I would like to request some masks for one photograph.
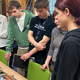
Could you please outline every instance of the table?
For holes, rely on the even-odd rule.
[[[0,67],[2,67],[3,71],[8,74],[10,75],[14,75],[14,78],[17,80],[27,80],[27,79],[12,69],[0,61]]]

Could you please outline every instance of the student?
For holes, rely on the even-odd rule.
[[[56,13],[54,10],[53,17],[54,19],[57,26],[58,27],[55,27],[52,31],[51,42],[48,54],[47,58],[45,62],[45,64],[43,64],[41,68],[42,68],[44,71],[46,67],[48,70],[51,70],[51,73],[53,71],[56,59],[57,54],[62,40],[67,32],[67,30],[61,27],[60,26],[57,19],[57,17],[56,15],[55,17]],[[52,57],[52,65],[51,65],[49,69],[49,63],[51,59]]]
[[[17,53],[18,46],[17,45],[15,39],[14,40],[12,47],[13,49],[11,51],[11,56],[9,62],[9,67],[12,68],[13,68],[12,64],[13,58],[13,54],[16,53]],[[7,22],[8,20],[9,22],[9,18],[11,15],[12,14],[8,11],[6,11]]]
[[[7,20],[6,16],[5,16],[1,14],[0,15],[0,49],[1,49],[5,50],[6,48],[7,40],[8,36],[7,31],[7,25],[8,27],[7,23],[8,25]]]
[[[61,26],[59,27],[63,27],[63,28],[68,30],[68,33],[67,33],[62,41],[61,46],[60,46],[56,61],[53,73],[52,72],[52,76],[51,80],[80,80],[80,0],[57,0],[55,4],[55,10],[59,25]]]
[[[49,14],[48,9],[49,11],[49,1],[47,0],[36,0],[35,4],[34,5],[34,6],[36,9],[38,16],[37,16],[33,18],[32,19],[30,25],[30,27],[28,35],[28,39],[30,42],[29,48],[29,52],[21,56],[21,59],[25,61],[27,60],[25,59],[27,59],[31,56],[35,58],[35,62],[41,64],[41,65],[44,64],[45,60],[46,59],[49,48],[51,36],[51,32],[54,27],[56,26],[54,22],[53,17]]]
[[[12,68],[13,68],[12,64],[13,58],[13,54],[16,53],[17,53],[18,46],[17,45],[15,39],[14,40],[12,47],[13,49],[11,51],[11,56],[9,62],[9,67]],[[9,18],[11,15],[12,14],[8,11],[6,11],[7,22],[8,20],[9,22]]]
[[[15,0],[11,0],[8,4],[8,9],[11,14],[10,18],[9,16],[8,29],[8,40],[7,44],[5,57],[8,62],[9,58],[9,54],[11,57],[12,44],[13,46],[14,39],[15,37],[15,40],[18,46],[18,49],[17,54],[21,56],[22,55],[28,52],[29,45],[28,36],[27,38],[28,34],[29,26],[31,19],[34,15],[29,11],[23,10],[21,10],[21,6],[19,2]],[[17,72],[19,73],[24,76],[25,76],[25,71],[23,69],[19,69],[18,67]]]

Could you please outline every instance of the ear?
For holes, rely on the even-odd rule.
[[[49,7],[47,7],[48,12],[49,11]]]
[[[21,7],[19,7],[19,11],[21,11]]]
[[[70,13],[69,9],[67,8],[65,8],[64,13],[67,15],[71,14]]]

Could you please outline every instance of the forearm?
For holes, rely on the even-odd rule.
[[[13,41],[10,42],[12,43],[8,42],[7,41],[6,52],[7,53],[11,53]]]
[[[35,48],[37,44],[38,44],[33,37],[34,36],[29,36],[28,38],[29,42],[35,46]]]
[[[41,69],[45,70],[47,68],[49,71],[49,63],[51,59],[51,56],[48,55],[46,60],[44,64],[42,65]]]
[[[7,44],[6,49],[6,53],[11,53],[12,47],[14,40],[14,36],[12,34],[8,34]]]
[[[34,38],[33,35],[33,31],[29,30],[28,34],[28,38],[29,42],[35,46],[37,45],[37,43]]]
[[[34,36],[29,36],[31,37],[28,37],[29,42],[35,46],[35,48],[38,44],[39,43],[43,43],[47,44],[48,41],[45,41],[43,38],[41,41],[37,42],[35,40],[33,37]]]
[[[52,57],[49,55],[48,55],[46,59],[45,64],[49,64],[50,61]]]
[[[49,42],[50,38],[44,35],[41,41],[38,42],[41,43],[47,44]]]
[[[30,56],[31,56],[37,52],[38,52],[38,50],[35,46],[31,51],[29,51]]]

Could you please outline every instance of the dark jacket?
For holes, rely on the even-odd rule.
[[[50,80],[80,80],[80,29],[74,29],[76,30],[69,31],[65,36],[61,44],[57,57],[56,63],[54,69],[54,71],[52,75],[52,79]]]

